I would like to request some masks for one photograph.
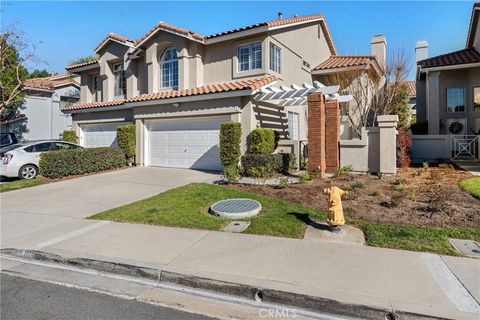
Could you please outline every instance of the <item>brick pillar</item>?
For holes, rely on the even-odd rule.
[[[340,130],[340,106],[338,102],[334,100],[326,102],[325,107],[325,143],[326,149],[325,153],[326,165],[326,173],[335,173],[339,165],[339,152]]]
[[[308,162],[307,169],[310,171],[319,171],[320,176],[324,176],[325,170],[325,105],[325,101],[322,93],[315,93],[308,96]]]

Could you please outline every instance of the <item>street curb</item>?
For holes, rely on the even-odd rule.
[[[10,248],[5,248],[0,250],[1,255],[25,259],[26,260],[39,261],[66,265],[79,268],[151,280],[161,283],[170,284],[197,289],[253,300],[316,312],[348,317],[366,319],[409,320],[420,320],[445,319],[426,315],[354,304],[345,303],[330,299],[258,287],[177,273],[127,264],[84,258],[66,258],[59,255],[41,251]]]

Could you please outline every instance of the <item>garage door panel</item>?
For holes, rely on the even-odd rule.
[[[80,125],[81,131],[81,142],[82,146],[89,148],[100,147],[114,147],[118,146],[116,136],[116,131],[119,126],[124,125],[124,123],[107,123],[105,124],[88,124]]]
[[[154,166],[161,166],[210,170],[221,170],[222,168],[219,158],[219,131],[221,123],[230,120],[230,117],[223,117],[180,119],[156,120],[148,121],[146,124],[149,138],[147,152],[148,164]]]

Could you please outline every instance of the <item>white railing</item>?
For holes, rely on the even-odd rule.
[[[476,135],[450,135],[451,146],[451,150],[452,154],[451,160],[462,160],[479,161],[479,146],[480,136]]]

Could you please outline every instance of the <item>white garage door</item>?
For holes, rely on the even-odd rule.
[[[147,136],[146,151],[146,157],[147,165],[154,166],[201,169],[208,170],[223,170],[219,158],[219,131],[221,123],[229,121],[231,117],[225,116],[220,117],[205,117],[182,119],[174,119],[152,120],[146,121]]]
[[[105,123],[103,124],[88,124],[80,126],[81,130],[81,145],[88,148],[103,147],[117,147],[116,132],[118,126],[124,125],[124,123]]]

